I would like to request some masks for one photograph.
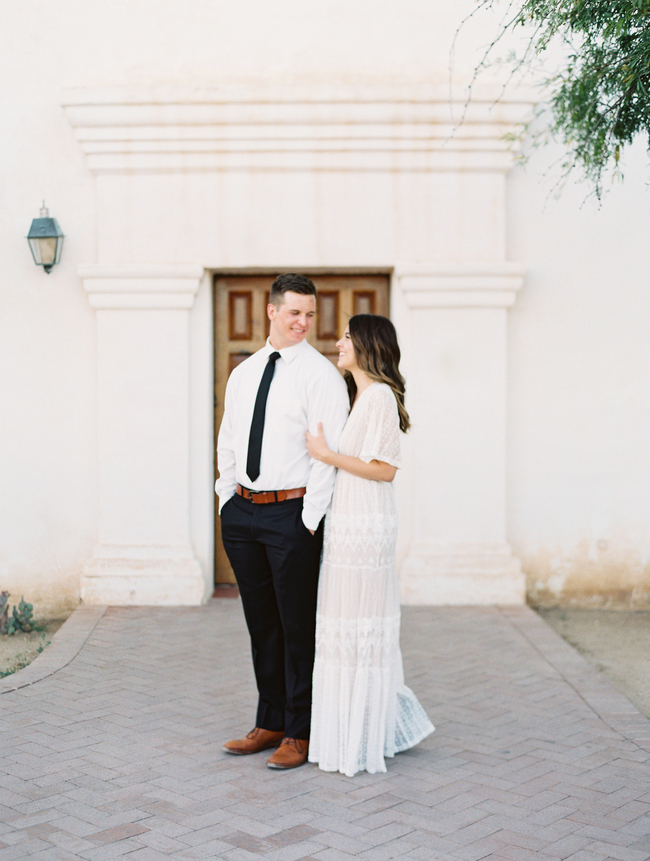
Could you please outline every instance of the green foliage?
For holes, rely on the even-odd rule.
[[[50,645],[51,641],[46,639],[46,635],[47,634],[43,633],[40,638],[40,642],[37,648],[37,654],[41,654],[48,645]]]
[[[33,617],[33,605],[24,601],[23,596],[18,606],[14,606],[11,618],[8,614],[9,608],[8,600],[10,593],[6,591],[0,592],[0,634],[8,635],[12,635],[20,631],[28,632],[42,630],[41,626],[37,625]]]
[[[8,621],[9,606],[8,601],[10,594],[7,590],[0,592],[0,634],[5,632]]]
[[[0,670],[0,679],[5,678],[24,668],[28,666],[29,662],[25,657],[18,656],[14,665],[6,670]]]
[[[650,141],[650,0],[509,0],[507,20],[491,47],[507,32],[524,26],[533,29],[526,57],[516,61],[520,67],[529,63],[531,52],[539,58],[553,40],[561,39],[566,47],[566,63],[560,72],[547,79],[551,94],[550,101],[553,117],[550,130],[566,147],[568,154],[564,167],[567,171],[578,165],[592,183],[597,196],[601,196],[604,171],[613,166],[618,172],[622,148],[639,135]],[[497,0],[479,0],[479,8],[492,7]]]

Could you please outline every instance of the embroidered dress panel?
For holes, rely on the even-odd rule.
[[[405,685],[399,641],[400,621],[399,587],[395,563],[396,517],[392,483],[365,480],[339,469],[331,505],[325,521],[324,552],[319,584],[312,714],[309,759],[327,771],[339,771],[349,776],[363,770],[373,773],[386,771],[385,759],[422,741],[434,728],[412,691]],[[339,452],[369,461],[376,459],[400,468],[400,433],[396,401],[388,385],[374,382],[358,399],[340,438]]]

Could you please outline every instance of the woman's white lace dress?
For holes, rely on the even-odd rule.
[[[395,558],[396,518],[392,483],[366,480],[339,469],[330,509],[326,518],[323,561],[319,581],[312,714],[309,759],[325,771],[339,771],[349,776],[363,770],[373,773],[387,771],[384,758],[416,745],[435,729],[411,690],[405,686],[399,641],[400,625],[400,602]],[[340,439],[339,452],[369,461],[378,460],[400,467],[400,435],[396,400],[389,386],[374,382],[357,400]]]

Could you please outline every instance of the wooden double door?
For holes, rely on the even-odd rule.
[[[215,440],[221,423],[227,378],[235,366],[264,345],[269,331],[267,308],[270,287],[276,275],[216,276],[214,286],[215,379],[214,402]],[[335,344],[345,329],[350,316],[360,313],[374,313],[388,316],[389,308],[388,275],[328,275],[310,276],[315,284],[318,292],[316,320],[308,337],[310,343],[336,364],[338,355]],[[215,496],[215,584],[235,584],[235,578],[222,545],[217,501]]]

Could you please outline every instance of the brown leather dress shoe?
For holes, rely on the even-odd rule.
[[[268,767],[274,769],[288,769],[300,766],[307,761],[309,740],[295,739],[286,737],[282,739],[279,747],[266,763]]]
[[[253,754],[277,746],[282,740],[284,735],[283,731],[271,731],[261,728],[256,727],[243,738],[231,740],[224,744],[223,749],[225,752],[236,755],[242,755]]]

